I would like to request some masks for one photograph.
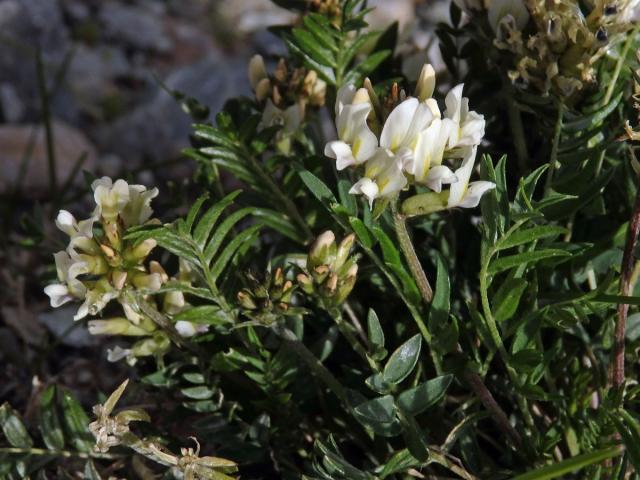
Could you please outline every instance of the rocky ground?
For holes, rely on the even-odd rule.
[[[117,175],[124,167],[145,169],[158,163],[179,158],[180,150],[187,145],[190,122],[177,103],[162,87],[160,81],[169,88],[187,92],[217,112],[228,97],[249,93],[246,72],[247,60],[255,51],[273,57],[283,53],[283,47],[276,37],[266,31],[266,26],[295,22],[295,16],[265,0],[0,0],[0,160],[3,166],[0,176],[0,193],[15,187],[17,181],[33,195],[45,195],[47,187],[47,151],[42,127],[42,82],[38,81],[38,55],[42,60],[44,80],[49,96],[59,183],[64,182],[82,157],[82,168],[97,174]],[[371,18],[374,26],[383,27],[396,18],[407,33],[417,24],[414,0],[377,0],[378,12]],[[428,0],[418,7],[427,10],[432,21],[446,16],[445,2]],[[424,47],[429,41],[416,34],[411,41]],[[153,169],[156,175],[162,175],[163,169]],[[170,176],[177,175],[173,165]]]
[[[33,379],[55,376],[80,388],[83,381],[101,383],[97,372],[109,372],[97,364],[105,360],[84,328],[73,328],[72,308],[51,312],[42,289],[46,279],[53,278],[51,252],[62,248],[51,220],[62,205],[77,213],[85,207],[72,203],[82,197],[85,180],[79,171],[86,170],[94,175],[123,176],[148,185],[164,185],[169,180],[188,177],[194,166],[179,153],[188,143],[191,121],[165,88],[186,92],[217,113],[227,98],[250,93],[246,70],[249,57],[257,51],[273,61],[285,51],[281,42],[266,30],[267,26],[295,22],[297,17],[265,0],[0,0],[0,277],[3,283],[0,305],[0,398],[22,402]],[[406,71],[414,76],[423,61],[437,61],[437,47],[432,41],[434,24],[448,17],[448,0],[380,0],[368,2],[380,8],[369,18],[374,27],[382,29],[397,19],[402,26],[403,50],[411,52]],[[54,152],[57,183],[64,186],[64,197],[50,195],[49,159]],[[44,119],[49,118],[53,142],[48,146]],[[87,372],[87,378],[77,377],[79,372]]]

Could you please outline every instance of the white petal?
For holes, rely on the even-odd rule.
[[[422,69],[417,82],[416,89],[415,93],[420,102],[423,102],[432,96],[435,88],[436,78],[436,74],[435,70],[431,64],[425,64]]]
[[[450,188],[450,194],[448,200],[448,209],[459,205],[462,201],[465,195],[469,181],[474,165],[476,152],[477,148],[475,146],[466,149],[466,153],[461,167],[456,170],[455,174],[458,179],[458,181],[452,184]]]
[[[324,152],[325,155],[330,158],[336,159],[336,167],[339,171],[357,163],[350,146],[346,143],[342,141],[332,141],[326,144]]]
[[[462,103],[463,84],[459,84],[449,91],[445,99],[446,109],[444,113],[445,117],[449,118],[456,123],[460,123],[461,117],[460,119]]]
[[[419,105],[419,101],[415,98],[409,98],[398,105],[389,115],[384,125],[380,138],[380,146],[386,148],[393,150],[397,149],[403,143],[411,125],[415,112]]]
[[[429,169],[441,164],[445,146],[449,137],[449,128],[452,122],[448,119],[442,120],[435,118],[427,129],[423,130],[418,137],[418,141],[415,150],[415,160],[413,168],[410,172],[415,176],[417,182],[422,183],[426,181]]]
[[[107,349],[107,360],[110,362],[116,362],[130,355],[131,351],[130,349],[124,349],[119,346],[116,346],[112,349]]]
[[[483,195],[488,191],[495,188],[496,186],[493,182],[485,181],[476,181],[469,184],[463,200],[456,206],[464,208],[472,208],[476,207],[479,203]]]
[[[65,210],[60,210],[58,215],[55,221],[55,225],[62,231],[71,237],[78,232],[78,225],[73,215],[69,212]]]
[[[359,180],[353,185],[349,191],[350,194],[363,194],[368,199],[370,207],[372,208],[373,202],[378,195],[378,187],[374,181],[369,178],[365,177]]]
[[[194,336],[197,332],[195,327],[193,323],[186,321],[180,320],[175,323],[175,328],[179,335],[183,337],[190,337]]]
[[[521,0],[492,0],[492,1],[488,9],[488,21],[493,30],[497,34],[499,25],[503,18],[509,15],[514,19],[515,26],[518,30],[522,30],[528,22],[529,18],[529,13],[523,1]]]
[[[379,190],[378,196],[390,197],[400,192],[407,184],[407,180],[401,169],[395,164],[390,166],[385,170],[375,179]]]
[[[335,108],[336,118],[340,114],[344,106],[351,103],[356,91],[356,87],[352,84],[345,84],[337,91]]]
[[[355,138],[356,133],[361,131],[363,127],[367,128],[366,120],[372,107],[370,103],[361,103],[357,104],[353,104],[345,105],[337,118],[336,125],[339,139],[351,144]]]
[[[456,146],[468,146],[480,144],[484,136],[485,128],[485,121],[483,116],[474,111],[469,112],[460,128],[460,137]]]
[[[65,251],[61,251],[54,254],[54,258],[58,277],[59,280],[65,282],[69,277],[69,273],[68,275],[69,267],[73,264],[70,255]]]
[[[426,178],[425,183],[430,189],[437,193],[441,192],[443,184],[451,184],[457,182],[458,180],[457,176],[447,167],[442,165],[437,165],[429,170],[429,172]]]
[[[50,299],[50,303],[53,308],[56,308],[72,300],[73,300],[73,296],[69,294],[69,291],[66,285],[60,284],[53,284],[45,287],[44,292]]]

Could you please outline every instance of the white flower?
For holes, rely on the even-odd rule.
[[[73,264],[73,261],[70,256],[66,251],[61,251],[54,254],[55,261],[58,279],[60,283],[49,285],[43,290],[50,298],[50,304],[54,309],[70,301],[85,297],[86,289],[82,283],[74,279],[70,279],[69,271]]]
[[[287,135],[291,135],[298,129],[302,122],[303,118],[302,108],[297,103],[283,110],[275,106],[273,102],[269,99],[267,101],[259,127],[262,129],[278,125],[282,126],[282,134]]]
[[[338,90],[336,104],[336,121],[338,140],[329,142],[325,147],[325,155],[336,160],[336,169],[341,170],[350,166],[364,163],[373,155],[378,144],[377,136],[368,128],[367,119],[372,107],[366,88],[356,91],[352,85],[347,85]]]
[[[468,208],[473,208],[478,205],[483,194],[496,187],[494,183],[486,181],[477,181],[469,183],[469,181],[474,165],[477,147],[473,147],[465,149],[465,155],[461,167],[454,172],[459,181],[451,184],[447,204],[447,208],[453,208],[457,207]]]
[[[114,183],[110,178],[105,176],[100,179],[96,180],[92,183],[92,188],[94,192],[94,199],[97,205],[94,215],[101,216],[107,221],[114,221],[129,201],[130,197],[129,186],[126,181],[119,179]]]
[[[435,70],[431,64],[425,64],[422,69],[416,84],[415,95],[421,103],[432,97],[435,88],[436,80],[436,74]]]
[[[407,185],[407,180],[402,170],[401,160],[397,157],[389,149],[379,148],[371,159],[366,162],[365,169],[365,176],[356,182],[348,192],[352,194],[362,194],[367,198],[371,208],[376,198],[385,197],[391,197],[401,191]]]
[[[73,319],[76,320],[80,320],[90,314],[95,315],[101,311],[110,301],[118,297],[119,293],[118,291],[112,288],[106,280],[99,280],[91,289],[87,290],[85,297],[85,301],[82,303]]]
[[[207,325],[201,325],[186,321],[180,320],[175,323],[175,328],[178,333],[183,337],[191,337],[199,333],[206,333],[210,327]]]
[[[478,145],[481,141],[484,134],[485,121],[483,116],[474,111],[469,111],[468,98],[462,96],[463,88],[463,83],[453,88],[447,95],[445,99],[446,109],[444,113],[446,118],[450,119],[455,125],[451,130],[449,138],[448,148],[453,149],[459,147]]]
[[[453,123],[447,119],[442,120],[437,118],[434,119],[429,127],[420,133],[415,150],[413,161],[406,168],[408,172],[413,175],[416,182],[422,184],[426,185],[432,190],[436,192],[441,192],[443,184],[449,184],[458,180],[455,174],[447,167],[442,164],[443,156],[448,139],[450,130],[454,127]]]
[[[529,20],[530,15],[523,1],[524,0],[492,0],[488,9],[488,17],[489,23],[495,33],[498,33],[500,25],[504,20],[512,20],[513,24],[517,30],[523,30]]]
[[[131,355],[131,349],[124,349],[121,347],[116,345],[113,349],[107,349],[107,360],[110,362],[116,362]]]
[[[156,197],[159,192],[157,188],[149,190],[143,185],[129,185],[129,200],[120,213],[121,218],[123,221],[125,228],[136,225],[143,225],[151,216],[153,211],[150,205],[152,199]]]
[[[78,222],[77,222],[74,216],[69,212],[65,210],[60,210],[54,224],[72,239],[77,236],[92,238],[93,236],[93,224],[96,219],[92,218]]]
[[[380,147],[388,149],[397,154],[402,149],[407,149],[413,151],[417,143],[418,135],[434,120],[434,115],[430,107],[425,102],[421,102],[416,98],[411,97],[402,102],[397,106],[392,111],[385,122],[380,139]]]

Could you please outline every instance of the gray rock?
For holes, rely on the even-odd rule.
[[[39,125],[1,125],[0,130],[0,163],[2,170],[0,177],[0,192],[4,193],[11,190],[15,186],[26,158],[26,166],[25,175],[20,186],[29,192],[30,197],[43,197],[48,191],[48,160],[44,129]],[[56,177],[59,185],[63,184],[72,172],[76,163],[81,156],[86,155],[82,168],[92,171],[96,165],[96,153],[95,148],[82,132],[70,126],[60,122],[53,122],[54,149],[56,156]],[[80,174],[75,178],[78,183],[82,182],[82,178]]]
[[[103,149],[116,154],[135,164],[139,164],[145,159],[164,160],[178,157],[182,149],[188,145],[188,137],[191,132],[192,120],[181,108],[174,98],[157,86],[150,101],[118,120],[112,125],[105,127],[99,136],[99,142]],[[250,90],[246,72],[247,59],[222,59],[217,55],[211,55],[197,63],[177,69],[164,79],[164,83],[170,88],[186,93],[208,106],[214,115],[228,98],[242,94],[248,94]]]
[[[18,97],[24,104],[28,118],[36,119],[39,110],[39,100],[34,52],[40,49],[49,79],[53,70],[61,64],[70,47],[69,36],[56,0],[0,0],[0,30],[4,39],[0,45],[0,83],[7,83],[13,85]]]
[[[15,87],[11,83],[4,83],[0,84],[0,110],[5,121],[12,123],[20,121],[24,115],[25,107],[22,101],[20,100],[19,95]]]
[[[99,17],[104,26],[105,34],[111,38],[139,49],[161,52],[166,52],[171,49],[172,43],[165,31],[163,20],[158,14],[143,7],[125,5],[110,1],[102,6]]]
[[[70,346],[75,348],[96,346],[100,343],[95,336],[90,335],[87,329],[73,320],[73,317],[77,311],[77,306],[70,305],[66,305],[57,309],[47,312],[38,315],[38,321],[46,327],[56,339],[58,339],[63,345]]]
[[[90,48],[80,44],[76,49],[66,76],[67,82],[73,96],[83,104],[95,105],[96,101],[101,99],[113,89],[113,82],[116,78],[130,74],[130,64],[122,51],[113,47],[103,46],[95,48]]]

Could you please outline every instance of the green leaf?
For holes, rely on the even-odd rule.
[[[590,115],[578,117],[577,119],[563,122],[562,129],[569,132],[580,132],[603,121],[606,117],[614,111],[620,102],[623,96],[623,92],[621,92],[607,105],[603,108],[598,109],[596,112]],[[570,117],[570,114],[566,114],[566,117]]]
[[[417,415],[439,402],[444,396],[453,378],[453,375],[444,375],[430,380],[400,394],[397,399],[398,405],[402,409],[412,415]]]
[[[369,55],[366,59],[349,72],[345,77],[344,83],[357,83],[365,77],[369,75],[383,62],[392,54],[391,50],[382,50]]]
[[[395,418],[395,406],[393,397],[390,395],[386,395],[375,399],[370,400],[360,404],[353,409],[358,418],[366,423],[391,423]]]
[[[268,227],[278,232],[292,240],[300,244],[305,244],[305,236],[293,225],[291,220],[284,214],[275,210],[264,208],[254,208],[253,212],[253,216],[261,221]]]
[[[548,480],[561,477],[562,476],[576,471],[588,466],[602,462],[604,460],[618,456],[624,452],[622,446],[612,446],[570,458],[566,460],[525,473],[512,478],[511,480]]]
[[[523,265],[537,262],[549,258],[553,258],[570,256],[571,254],[565,250],[555,249],[546,249],[529,252],[525,252],[500,258],[491,262],[488,269],[488,274],[493,275],[509,269]]]
[[[190,233],[197,215],[199,212],[203,204],[208,198],[208,194],[204,194],[197,199],[192,206],[189,211],[183,225],[184,225],[182,229],[178,229],[185,234]]]
[[[396,247],[394,243],[384,231],[383,229],[375,225],[371,230],[372,232],[379,242],[382,250],[385,263],[398,266],[402,266],[400,254]]]
[[[215,392],[209,388],[205,386],[196,386],[194,387],[190,387],[181,389],[181,393],[187,397],[192,399],[199,400],[206,400],[212,398]]]
[[[86,464],[85,463],[84,473],[84,477],[82,477],[86,480],[102,480],[102,479],[92,460],[88,460]]]
[[[229,206],[240,193],[239,189],[226,196],[221,200],[207,210],[207,211],[200,219],[193,233],[193,237],[196,243],[200,248],[204,248],[208,238],[217,220],[227,206]]]
[[[373,240],[369,231],[363,222],[358,218],[354,217],[350,217],[349,222],[352,228],[356,234],[361,244],[366,248],[370,249],[373,245]]]
[[[509,360],[509,364],[518,372],[529,373],[541,364],[543,360],[543,355],[540,351],[532,349],[523,349],[515,353]]]
[[[442,256],[438,255],[436,260],[437,272],[435,290],[429,313],[429,323],[430,329],[436,330],[438,326],[446,324],[449,316],[450,306],[450,285],[448,272]]]
[[[325,48],[317,38],[309,32],[303,29],[295,28],[292,31],[293,38],[295,39],[297,47],[307,55],[317,62],[324,65],[332,67],[336,67],[336,61],[334,53],[329,49]]]
[[[368,336],[370,342],[374,345],[378,347],[384,347],[385,343],[385,339],[384,332],[380,324],[378,317],[376,313],[373,309],[370,309],[367,316]]]
[[[416,334],[393,352],[386,364],[383,371],[383,379],[387,382],[393,384],[398,384],[404,380],[411,372],[415,366],[420,354],[422,340],[420,334]]]
[[[222,244],[225,238],[238,222],[253,212],[253,207],[246,207],[236,211],[227,217],[215,230],[212,235],[210,240],[204,249],[204,256],[208,266],[211,262]]]
[[[324,182],[307,170],[304,170],[299,173],[300,178],[307,187],[318,200],[325,205],[334,203],[338,203],[333,193]]]
[[[506,249],[532,242],[543,238],[554,237],[567,233],[567,229],[563,227],[547,225],[548,226],[538,226],[526,229],[521,229],[516,231],[510,235],[502,238],[497,244],[497,248],[500,250]]]
[[[61,389],[61,403],[64,421],[69,434],[69,437],[75,449],[81,452],[87,453],[92,451],[94,443],[93,438],[88,429],[90,421],[88,417],[74,396],[67,389]]]
[[[501,286],[494,296],[492,302],[495,321],[501,323],[511,318],[515,313],[518,307],[521,298],[528,285],[527,281],[523,279],[516,279],[508,278]]]
[[[51,385],[43,391],[40,400],[40,407],[39,411],[40,423],[40,428],[43,440],[48,449],[55,450],[63,450],[65,442],[62,427],[57,410],[56,401],[56,389],[55,385]]]
[[[394,454],[383,466],[376,469],[376,473],[380,479],[384,479],[390,475],[407,471],[410,468],[419,466],[420,462],[412,456],[408,449],[404,449]]]
[[[219,307],[212,305],[202,305],[190,308],[189,308],[174,315],[173,320],[177,321],[181,320],[199,324],[214,325],[222,324],[228,322],[228,317]]]
[[[27,431],[25,426],[17,413],[11,407],[7,402],[0,407],[0,426],[7,440],[11,446],[18,448],[30,448],[33,446],[33,442]]]
[[[230,262],[239,249],[252,245],[255,239],[258,235],[262,224],[256,224],[244,230],[234,237],[232,241],[227,244],[223,251],[219,255],[211,269],[211,273],[214,280],[216,280],[223,272],[228,263]]]

